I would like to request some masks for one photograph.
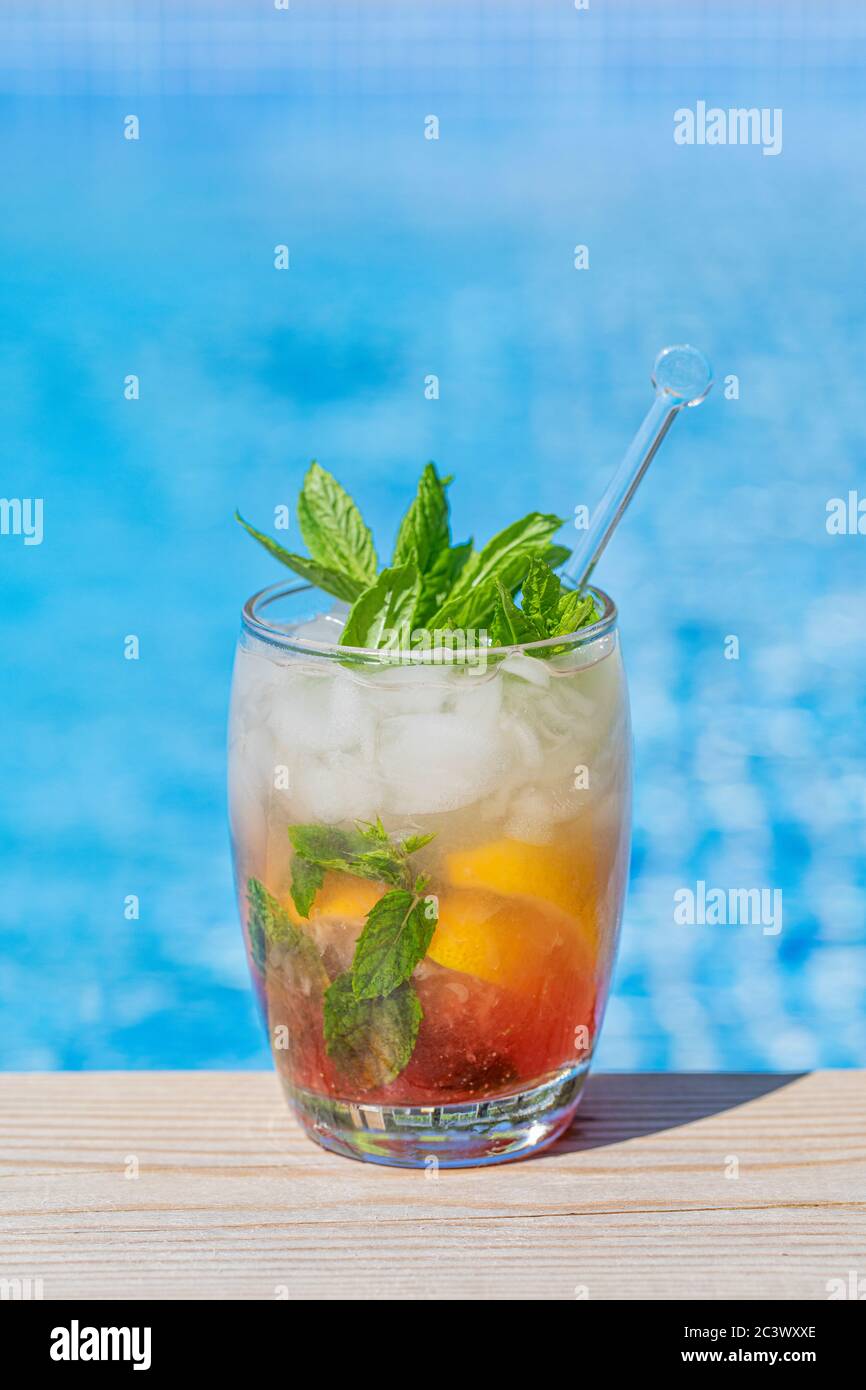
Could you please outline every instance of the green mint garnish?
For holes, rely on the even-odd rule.
[[[600,616],[593,597],[589,594],[582,594],[575,591],[567,591],[562,594],[559,600],[555,623],[548,635],[553,636],[569,634],[597,622]]]
[[[440,605],[452,588],[472,551],[472,541],[455,546],[451,544],[450,513],[447,490],[450,479],[440,479],[434,463],[428,463],[423,470],[416,495],[400,525],[392,561],[393,566],[412,563],[416,566],[421,580],[421,592],[414,616],[415,626],[425,625],[428,618]]]
[[[543,559],[551,569],[558,569],[570,557],[571,553],[570,548],[556,543],[552,543],[543,550],[539,558]]]
[[[466,620],[459,626],[476,625],[485,620],[495,604],[494,582],[498,579],[513,592],[519,587],[526,575],[531,558],[547,546],[553,534],[564,523],[559,517],[537,513],[531,513],[498,533],[478,552],[473,552],[463,565],[460,574],[439,612],[457,610]],[[432,628],[439,626],[436,613],[429,621]]]
[[[549,566],[543,560],[533,559],[522,587],[522,609],[526,617],[546,632],[549,624],[556,615],[559,598],[562,591],[560,581]]]
[[[434,464],[428,463],[423,470],[416,494],[400,525],[391,564],[397,566],[414,561],[422,574],[428,573],[432,562],[450,545],[449,507],[445,483],[439,477]]]
[[[402,840],[392,838],[378,819],[372,823],[359,822],[353,830],[317,825],[295,825],[287,828],[294,850],[292,895],[300,913],[308,915],[326,869],[379,881],[389,889],[371,908],[355,947],[351,969],[336,980],[325,996],[325,1037],[327,1050],[344,1073],[355,1081],[366,1075],[365,1085],[383,1085],[397,1076],[411,1057],[422,1014],[410,977],[426,953],[437,924],[436,899],[426,895],[428,879],[413,874],[409,858],[432,841],[433,834],[413,834]]]
[[[440,479],[434,463],[427,463],[422,473],[416,494],[400,525],[391,562],[394,567],[415,562],[421,575],[427,575],[435,561],[450,548],[451,543],[448,499],[445,482]]]
[[[599,615],[592,596],[564,589],[558,578],[543,560],[536,558],[531,562],[522,590],[522,607],[518,607],[505,587],[498,582],[497,605],[490,632],[494,646],[516,645],[569,634],[597,621]],[[546,657],[561,651],[563,647],[552,647],[533,652],[533,656]]]
[[[299,915],[303,917],[308,917],[316,895],[323,882],[325,870],[322,866],[297,854],[293,861],[292,872],[291,895]]]
[[[426,954],[437,924],[436,899],[422,896],[427,883],[419,878],[414,890],[392,889],[377,902],[367,916],[364,928],[357,942],[351,972],[353,991],[357,999],[371,999],[387,995],[410,978],[415,968]]]
[[[298,518],[301,532],[310,552],[310,557],[297,555],[253,527],[236,511],[237,521],[274,557],[317,587],[345,601],[353,602],[375,579],[378,566],[372,535],[362,518],[354,501],[328,472],[313,461],[307,473],[298,502]]]
[[[410,983],[403,984],[384,998],[358,999],[354,991],[351,973],[347,972],[337,978],[326,991],[324,1005],[324,1034],[327,1051],[350,1083],[363,1088],[376,1088],[389,1085],[407,1065],[414,1049],[423,1013],[416,991]]]
[[[537,641],[543,635],[543,629],[532,617],[516,605],[509,592],[500,581],[497,581],[497,603],[490,629],[491,640],[494,646],[506,646]]]
[[[360,594],[353,604],[340,637],[340,645],[377,650],[390,647],[396,650],[409,644],[405,639],[411,631],[421,592],[421,580],[416,564],[407,564],[383,570],[377,580]]]
[[[297,825],[288,827],[288,834],[295,852],[293,863],[292,896],[299,913],[308,916],[325,871],[332,870],[381,882],[389,886],[408,886],[411,876],[407,858],[430,842],[432,835],[413,835],[402,841],[393,841],[378,821],[370,825],[361,822],[351,831],[320,825]]]
[[[310,556],[297,555],[257,530],[237,514],[238,521],[270,554],[314,585],[353,605],[341,638],[342,645],[386,652],[393,645],[401,653],[408,643],[430,648],[430,634],[438,634],[435,645],[454,646],[449,634],[486,631],[500,608],[499,583],[513,600],[525,583],[533,561],[544,561],[551,569],[563,563],[570,551],[551,538],[563,523],[560,517],[534,512],[502,530],[477,551],[471,541],[452,544],[447,489],[451,478],[441,478],[432,462],[425,466],[415,495],[399,527],[390,567],[379,572],[373,538],[352,498],[326,470],[314,462],[307,471],[298,504],[298,522]]]
[[[265,970],[269,948],[280,948],[283,964],[289,961],[301,980],[309,984],[328,985],[328,976],[315,945],[309,936],[295,926],[276,898],[271,895],[260,881],[251,876],[247,885],[249,910],[248,928],[253,959],[260,972]]]
[[[329,571],[343,572],[364,588],[375,580],[378,564],[372,535],[353,500],[332,475],[314,461],[308,469],[298,503],[298,520],[303,538],[314,561]]]
[[[287,550],[276,541],[252,527],[237,511],[235,517],[246,531],[272,555],[300,576],[324,591],[351,603],[363,589],[363,584],[342,572],[329,569],[306,557],[295,554]]]

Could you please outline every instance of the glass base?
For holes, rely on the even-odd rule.
[[[549,1145],[568,1128],[578,1104],[589,1067],[588,1060],[560,1070],[532,1088],[489,1099],[436,1106],[413,1107],[351,1103],[325,1097],[283,1082],[284,1091],[309,1136],[329,1150],[364,1161],[394,1166],[430,1169],[485,1165],[526,1157]]]

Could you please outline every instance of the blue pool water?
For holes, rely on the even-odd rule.
[[[3,668],[0,756],[0,1067],[17,1068],[262,1066],[267,1060],[248,985],[232,895],[223,788],[226,703],[240,600],[281,573],[230,521],[235,505],[266,529],[276,504],[293,503],[307,459],[315,455],[358,495],[378,532],[390,536],[425,458],[458,475],[452,494],[459,531],[484,536],[533,507],[568,515],[595,501],[649,400],[648,368],[662,343],[695,340],[737,385],[677,424],[597,575],[619,602],[637,745],[634,858],[622,949],[599,1061],[610,1068],[777,1068],[866,1064],[866,732],[864,728],[866,536],[827,534],[826,503],[866,484],[864,469],[864,18],[858,6],[604,3],[580,14],[564,3],[402,5],[294,4],[287,14],[237,3],[160,6],[6,4],[0,22],[0,92],[6,208],[0,229],[0,389],[4,496],[44,498],[44,543],[1,535]],[[783,110],[783,152],[674,144],[673,111],[700,101]],[[695,884],[782,890],[783,928],[675,925],[672,895]],[[273,270],[276,244],[290,245],[291,269]],[[122,138],[127,114],[140,116],[140,140]],[[124,378],[140,376],[140,400],[124,400]],[[589,246],[589,270],[573,269],[576,244]],[[423,139],[428,114],[440,117],[440,140]],[[424,378],[440,376],[440,399],[425,400]],[[140,660],[123,659],[128,634],[140,638]],[[140,897],[140,920],[124,919],[129,894]]]

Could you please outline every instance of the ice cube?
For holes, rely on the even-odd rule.
[[[505,824],[504,833],[507,837],[531,844],[540,845],[549,842],[552,836],[553,817],[550,801],[536,786],[528,786],[511,798],[508,804],[508,818]]]
[[[273,741],[270,731],[264,724],[253,728],[241,735],[232,751],[231,762],[232,776],[242,773],[265,806],[274,785],[275,771],[275,761]]]
[[[492,721],[498,717],[502,705],[503,693],[503,684],[497,668],[491,667],[483,674],[472,674],[470,670],[454,670],[445,708],[447,712],[475,721],[483,720]]]
[[[493,790],[478,803],[477,812],[480,817],[487,821],[497,822],[503,819],[507,811],[508,804],[513,788],[508,780],[503,780]]]
[[[298,759],[293,783],[292,796],[295,813],[305,820],[328,824],[356,820],[373,820],[379,812],[382,795],[379,779],[359,758],[345,753],[336,752],[324,757],[318,757],[311,754]]]
[[[273,701],[273,693],[283,678],[285,666],[260,654],[241,649],[238,653],[233,674],[231,724],[234,733],[251,728],[264,722],[269,716]]]
[[[351,677],[359,688],[366,692],[369,704],[378,714],[386,716],[432,713],[441,712],[452,691],[453,674],[445,667],[396,665],[387,667],[360,669],[351,673]]]
[[[257,731],[253,734],[239,738],[231,752],[229,762],[229,812],[232,835],[238,844],[255,846],[263,843],[267,832],[267,810],[269,782],[263,781],[263,769],[269,765],[270,741],[265,731]]]
[[[503,738],[510,751],[512,766],[515,772],[532,774],[542,767],[544,756],[541,740],[529,720],[512,715],[505,714],[501,725]]]
[[[368,762],[372,754],[376,724],[375,711],[366,688],[353,678],[352,673],[341,667],[330,679],[328,695],[329,700],[328,745],[329,749],[340,751],[358,750],[364,753]]]
[[[500,669],[505,673],[543,688],[549,687],[550,681],[550,674],[546,661],[520,652],[514,652],[501,662]]]
[[[294,751],[326,750],[329,745],[330,686],[332,678],[327,670],[313,675],[309,670],[285,667],[282,681],[272,690],[270,719],[276,747],[281,754],[280,761],[289,762]]]
[[[344,618],[333,613],[319,615],[311,620],[290,629],[290,636],[300,640],[320,643],[335,644],[339,643],[344,624]]]
[[[385,784],[383,809],[394,814],[420,814],[441,811],[471,804],[490,793],[506,773],[505,748],[495,718],[476,720],[453,714],[400,715],[383,721],[379,731],[379,753]]]

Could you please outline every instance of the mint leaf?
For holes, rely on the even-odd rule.
[[[540,640],[546,635],[544,628],[515,604],[510,594],[501,581],[497,581],[498,596],[496,608],[490,630],[490,637],[494,646],[508,646]]]
[[[428,572],[422,576],[422,591],[414,622],[416,627],[427,626],[428,620],[444,603],[473,552],[473,542],[469,541],[456,546],[451,546],[441,551],[434,559]]]
[[[537,557],[532,560],[523,588],[521,608],[501,581],[497,581],[497,604],[490,632],[494,646],[509,646],[569,634],[598,620],[598,612],[592,596],[563,589],[560,581],[543,559]],[[564,648],[551,647],[531,652],[537,658],[551,657]]]
[[[522,610],[541,630],[541,635],[547,635],[550,625],[555,620],[561,589],[560,581],[546,562],[538,557],[533,557],[522,590]]]
[[[351,974],[345,973],[335,980],[326,991],[324,1001],[324,1033],[327,1052],[350,1083],[366,1089],[385,1086],[395,1079],[406,1066],[413,1052],[423,1013],[417,994],[410,983],[405,983],[385,998],[358,999],[354,992]]]
[[[403,644],[404,632],[408,640],[421,589],[420,576],[414,563],[383,570],[379,578],[356,599],[350,611],[340,639],[340,645],[378,650],[384,647],[398,650]]]
[[[471,540],[450,547],[447,556],[447,575],[451,585],[455,584],[474,553],[473,541]]]
[[[407,855],[412,854],[424,847],[435,838],[435,831],[430,833],[413,835],[407,837],[402,843],[402,852]]]
[[[553,543],[543,549],[541,553],[541,558],[554,570],[564,563],[570,556],[572,552],[567,546]]]
[[[385,883],[390,890],[371,909],[355,948],[352,970],[339,977],[325,994],[325,1035],[327,1050],[357,1085],[382,1086],[399,1074],[411,1056],[422,1014],[418,998],[408,981],[414,968],[425,955],[436,926],[435,900],[424,897],[429,880],[420,874],[412,885],[409,858],[435,838],[432,833],[410,835],[401,840],[390,837],[379,818],[374,822],[358,822],[353,830],[321,825],[295,825],[287,828],[294,851],[292,893],[299,912],[308,912],[325,870],[339,871]],[[297,938],[306,935],[285,919]]]
[[[249,878],[247,886],[248,910],[248,933],[252,958],[259,971],[264,971],[266,962],[267,942],[267,925],[270,914],[268,903],[270,896],[259,881],[254,878]]]
[[[289,835],[297,851],[293,866],[292,894],[301,915],[308,915],[302,905],[308,901],[307,893],[311,891],[310,906],[326,870],[332,870],[398,886],[404,880],[403,859],[398,849],[386,842],[385,846],[366,847],[367,841],[357,832],[332,831],[330,827],[308,826],[289,827]],[[294,870],[297,865],[302,865],[299,886],[300,902],[295,893]]]
[[[553,535],[564,523],[562,519],[553,515],[533,512],[496,534],[481,551],[470,556],[463,568],[451,597],[456,597],[471,587],[476,587],[493,578],[499,578],[509,589],[521,582],[526,572],[529,556],[547,545]]]
[[[292,863],[291,895],[298,913],[303,917],[308,917],[316,895],[323,882],[324,870],[321,866],[296,854]]]
[[[512,597],[520,590],[532,560],[543,555],[543,551],[531,551],[511,556],[504,567],[502,574],[471,588],[461,596],[450,597],[430,622],[432,630],[448,631],[473,629],[477,631],[487,629],[492,623],[498,607],[498,584],[502,583]]]
[[[549,630],[551,636],[565,635],[577,631],[598,621],[599,613],[592,595],[575,591],[564,591],[560,596],[555,617],[552,621]]]
[[[297,508],[300,529],[314,562],[331,571],[341,572],[362,587],[370,585],[376,577],[378,564],[372,535],[354,501],[331,474],[314,461],[307,470]]]
[[[310,984],[326,984],[328,980],[327,972],[311,938],[296,927],[277,899],[273,897],[258,879],[251,877],[247,885],[249,910],[248,930],[253,958],[259,970],[264,971],[267,963],[269,949],[279,949],[282,965],[290,964],[299,973],[299,982]]]
[[[446,490],[451,478],[440,479],[434,464],[428,463],[419,482],[417,493],[400,526],[394,552],[393,565],[416,562],[421,578],[421,591],[413,622],[418,626],[425,625],[427,618],[443,603],[472,552],[472,541],[452,547],[450,537],[449,505]]]
[[[382,823],[381,818],[377,817],[374,822],[366,822],[360,821],[356,822],[357,830],[359,835],[363,841],[376,845],[390,844],[390,838]]]
[[[348,831],[332,826],[313,824],[288,826],[288,835],[296,854],[316,865],[330,868],[332,861],[341,861],[349,859],[364,843],[363,838],[357,830]]]
[[[357,999],[370,999],[387,995],[408,979],[426,953],[436,927],[437,917],[433,900],[427,901],[414,892],[402,889],[394,889],[383,896],[368,913],[363,930],[356,944],[351,973],[353,991]]]
[[[426,625],[429,631],[444,634],[473,627],[478,628],[487,626],[483,616],[488,610],[492,611],[495,606],[496,596],[495,581],[491,580],[475,589],[470,589],[467,593],[447,596],[434,613],[428,617]],[[476,614],[482,615],[482,621],[475,622]]]
[[[428,573],[433,563],[450,545],[449,506],[444,482],[440,479],[434,463],[428,463],[424,467],[415,497],[400,525],[391,566],[400,566],[415,561],[422,576]]]
[[[306,557],[289,552],[276,541],[253,527],[236,510],[235,517],[248,533],[264,547],[272,556],[317,587],[345,601],[352,602],[361,591],[363,586],[359,581],[340,571],[328,568]]]
[[[390,886],[409,886],[408,856],[425,846],[433,838],[433,834],[410,836],[403,842],[390,839],[380,820],[372,824],[360,823],[351,831],[320,825],[297,825],[288,827],[288,833],[296,855],[295,864],[299,858],[322,871],[334,870],[384,883]]]
[[[473,541],[471,540],[450,547],[448,551],[443,553],[430,576],[431,599],[435,598],[437,604],[442,605],[450,592],[456,588],[464,570],[475,555]]]
[[[531,513],[526,517],[506,528],[491,539],[481,552],[472,552],[465,561],[450,592],[426,623],[431,630],[485,628],[492,620],[497,608],[498,592],[496,586],[497,579],[513,594],[522,586],[533,557],[547,558],[552,553],[558,564],[568,552],[565,548],[552,545],[549,538],[563,523],[562,519],[549,514]]]
[[[404,863],[402,857],[391,849],[384,847],[380,849],[369,850],[359,854],[353,859],[349,871],[362,877],[395,886],[400,885],[404,880]]]

